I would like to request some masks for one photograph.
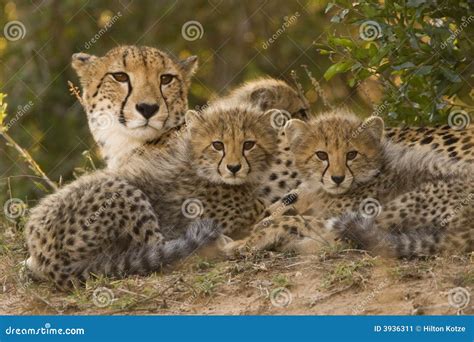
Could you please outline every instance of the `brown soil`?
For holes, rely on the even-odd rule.
[[[77,290],[73,293],[63,293],[44,283],[32,283],[22,279],[19,262],[25,258],[25,251],[20,233],[7,229],[0,237],[0,314],[193,314],[216,315],[321,315],[381,314],[396,315],[474,314],[474,299],[467,303],[471,291],[474,287],[474,255],[455,256],[406,261],[385,259],[372,256],[363,251],[346,249],[345,245],[338,245],[314,255],[300,256],[267,252],[232,261],[210,261],[193,257],[172,271],[145,277],[134,277],[122,280],[99,279],[88,282],[86,288]],[[453,297],[453,289],[464,291]]]

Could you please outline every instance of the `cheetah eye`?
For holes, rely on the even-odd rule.
[[[115,72],[117,73],[112,73],[112,75],[116,81],[121,82],[127,82],[129,80],[129,76],[125,73],[123,72]]]
[[[328,154],[325,152],[321,151],[317,151],[316,154],[316,155],[320,160],[324,161],[328,160]]]
[[[161,80],[161,84],[163,85],[167,85],[167,84],[171,83],[172,79],[173,81],[174,75],[168,74],[163,74],[165,75],[161,75],[160,80]]]
[[[245,151],[251,150],[255,145],[255,141],[246,141],[243,146]]]
[[[212,141],[212,146],[216,151],[220,151],[224,150],[224,144],[222,142],[218,141],[214,141],[213,143]]]
[[[357,151],[352,151],[348,152],[346,156],[347,160],[351,160],[355,159],[358,153]]]

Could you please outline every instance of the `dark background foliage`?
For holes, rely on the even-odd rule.
[[[178,57],[185,57],[194,54],[199,56],[200,66],[191,88],[190,107],[202,106],[212,96],[216,96],[244,81],[266,75],[291,81],[290,72],[295,70],[315,113],[326,108],[320,92],[329,103],[346,105],[365,116],[373,112],[373,105],[388,101],[390,106],[381,114],[396,122],[444,122],[452,105],[443,105],[446,100],[472,109],[472,35],[474,23],[461,32],[456,40],[438,56],[428,59],[438,47],[426,42],[428,36],[439,45],[472,11],[466,1],[460,10],[458,1],[438,1],[446,4],[442,8],[430,1],[368,1],[358,5],[345,1],[228,1],[220,0],[166,1],[159,0],[77,1],[68,0],[14,1],[0,0],[0,29],[15,19],[25,26],[25,37],[15,41],[7,40],[0,31],[0,92],[7,94],[8,115],[4,122],[12,123],[7,132],[31,154],[49,177],[56,182],[67,181],[89,169],[102,166],[90,135],[82,109],[74,97],[69,94],[67,80],[79,83],[70,65],[71,54],[81,51],[101,55],[118,44],[135,44],[159,47]],[[44,188],[36,185],[32,171],[22,157],[2,140],[0,144],[0,203],[11,197],[20,198],[31,205],[44,194]],[[375,20],[381,24],[382,37],[372,41],[360,40],[359,27],[366,20]],[[184,23],[194,20],[203,26],[202,38],[192,41],[184,39],[181,31]],[[311,83],[301,65],[306,65],[318,84]],[[449,17],[438,28],[430,19]],[[94,44],[91,40],[113,21]],[[401,98],[399,89],[406,93]]]

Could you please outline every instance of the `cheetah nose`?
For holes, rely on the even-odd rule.
[[[241,164],[236,164],[238,165],[227,165],[227,169],[235,175],[241,168]]]
[[[137,112],[138,111],[144,118],[148,119],[152,117],[159,109],[159,105],[157,104],[150,104],[144,103],[140,103],[136,105]]]
[[[338,185],[342,183],[344,181],[345,177],[346,176],[331,176],[331,178],[334,182],[335,183]]]

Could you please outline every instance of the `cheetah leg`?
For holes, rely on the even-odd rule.
[[[163,235],[161,231],[159,222],[154,209],[149,201],[145,198],[139,197],[142,193],[141,190],[136,189],[135,191],[136,197],[133,199],[125,197],[120,199],[125,202],[124,203],[126,209],[125,212],[132,213],[132,217],[128,220],[128,214],[125,218],[125,227],[120,227],[129,234],[136,243],[157,244],[163,241]],[[136,210],[137,207],[141,209]]]
[[[259,251],[273,249],[273,250],[284,251],[292,250],[303,254],[316,252],[324,246],[330,245],[336,236],[333,233],[325,229],[325,222],[309,216],[284,216],[277,219],[267,219],[257,224],[252,233],[248,238],[233,242],[225,246],[224,253],[228,258],[237,254],[245,254],[246,250]]]
[[[314,197],[316,194],[316,189],[304,189],[306,190],[297,189],[288,193],[280,200],[274,203],[265,210],[264,214],[264,218],[276,219],[283,216],[294,215],[302,214],[303,215],[310,212],[310,210],[313,206],[314,201]]]
[[[225,252],[226,247],[235,242],[234,241],[234,240],[229,237],[225,235],[221,234],[215,241],[202,247],[197,251],[197,255],[204,258],[211,259],[220,257],[223,253],[224,250]]]

